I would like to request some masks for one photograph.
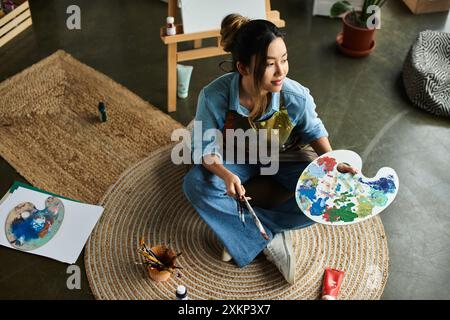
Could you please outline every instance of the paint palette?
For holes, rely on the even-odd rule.
[[[64,218],[64,206],[61,200],[55,197],[48,197],[45,202],[45,208],[39,211],[32,202],[25,202],[18,205],[11,210],[7,217],[5,225],[6,236],[9,242],[14,248],[25,251],[35,250],[50,241],[55,235],[59,229]]]
[[[367,178],[361,174],[362,160],[355,152],[347,150],[336,150],[325,154],[310,163],[301,175],[297,183],[295,195],[298,206],[308,217],[318,223],[330,225],[346,225],[361,222],[377,215],[389,206],[397,195],[399,184],[398,176],[393,169],[384,167],[379,170],[374,178]],[[358,174],[342,173],[337,170],[338,163],[346,163],[358,170]]]

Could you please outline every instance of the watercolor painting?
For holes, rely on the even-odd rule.
[[[55,197],[48,197],[45,201],[45,208],[39,211],[34,204],[30,202],[23,202],[12,209],[7,216],[5,224],[6,237],[9,242],[14,248],[25,251],[35,250],[49,242],[57,233],[64,219],[64,206],[61,200]]]
[[[319,223],[331,225],[346,225],[361,222],[378,214],[387,208],[392,202],[397,194],[399,186],[399,180],[395,171],[391,168],[384,167],[379,170],[374,178],[367,178],[361,174],[362,162],[358,154],[348,150],[336,150],[325,154],[313,161],[302,173],[297,184],[295,195],[297,203],[302,211],[311,219]],[[338,163],[345,163],[349,164],[358,170],[358,174],[340,173],[337,169]]]

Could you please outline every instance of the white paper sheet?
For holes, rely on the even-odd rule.
[[[63,202],[64,208],[64,218],[59,229],[51,239],[45,244],[35,249],[26,252],[51,258],[60,261],[71,264],[75,263],[81,252],[88,238],[100,217],[103,212],[104,208],[100,206],[85,204],[59,198]],[[5,225],[7,217],[11,210],[21,203],[28,202],[32,202],[39,211],[45,208],[45,201],[50,195],[20,187],[19,186],[0,206],[0,245],[2,245],[16,250],[20,250],[11,245],[7,238],[6,234]]]

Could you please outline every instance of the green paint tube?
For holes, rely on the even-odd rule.
[[[177,86],[177,95],[178,97],[183,99],[188,97],[188,92],[193,66],[189,66],[178,64],[177,65],[177,77],[178,81]]]

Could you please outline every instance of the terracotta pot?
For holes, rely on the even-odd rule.
[[[157,246],[151,248],[151,249],[156,255],[160,257],[161,261],[165,264],[168,264],[176,255],[176,253],[172,250],[166,246],[162,245]],[[171,277],[172,273],[168,271],[165,270],[161,271],[156,268],[149,267],[147,268],[150,278],[153,280],[159,282],[166,281]],[[173,264],[172,262],[171,267],[175,266],[174,262]]]
[[[342,46],[347,49],[358,52],[367,51],[371,50],[374,46],[375,32],[376,29],[371,29],[363,28],[352,25],[348,18],[351,13],[347,13],[343,18],[343,41]]]
[[[153,268],[149,267],[148,270],[149,275],[151,279],[157,282],[161,282],[166,281],[171,277],[171,273],[168,271],[160,271],[155,268]]]

